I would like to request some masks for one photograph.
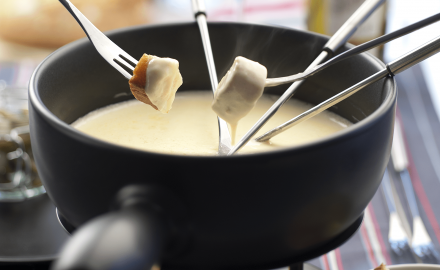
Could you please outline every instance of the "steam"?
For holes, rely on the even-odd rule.
[[[294,29],[282,28],[272,28],[259,25],[251,25],[249,29],[243,33],[241,31],[241,25],[233,26],[231,35],[235,37],[235,45],[234,49],[228,57],[229,61],[228,65],[222,67],[219,73],[219,78],[223,77],[232,65],[235,57],[242,56],[254,61],[258,62],[266,67],[268,71],[268,78],[278,77],[291,75],[303,71],[307,66],[320,53],[323,44],[318,37],[316,39],[304,38],[304,43],[299,42],[301,36],[288,34]],[[287,44],[293,44],[292,47],[284,45]]]

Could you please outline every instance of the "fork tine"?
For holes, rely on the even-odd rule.
[[[129,63],[132,61],[128,61],[119,55],[120,56],[115,58],[112,60],[116,62],[120,65],[123,65],[123,68],[126,70],[131,74],[133,73],[135,65],[134,67],[132,63]]]
[[[127,79],[131,79],[134,68],[123,59],[121,58],[114,58],[113,61],[124,71],[122,71],[118,69]]]
[[[413,228],[414,232],[412,242],[412,247],[415,253],[422,259],[428,256],[433,256],[437,258],[438,260],[438,254],[434,247],[432,241],[427,232],[422,220],[421,220],[420,216],[414,218],[413,223]]]
[[[117,59],[125,64],[127,68],[131,67],[131,66],[135,67],[138,61],[131,56],[114,43],[98,29],[68,0],[59,0],[62,5],[66,8],[77,21],[87,35],[90,40],[96,49],[106,61],[116,69],[129,80],[132,76],[117,62],[113,60],[119,57],[121,58]]]
[[[128,54],[124,52],[124,54],[119,54],[119,58],[120,57],[124,60],[130,65],[134,68],[135,67],[137,66],[138,62],[137,60],[132,57]]]
[[[126,79],[130,80],[132,77],[132,73],[131,73],[133,69],[128,66],[125,62],[121,61],[122,59],[115,58],[114,60],[113,58],[113,63],[111,63],[113,67],[119,71]]]

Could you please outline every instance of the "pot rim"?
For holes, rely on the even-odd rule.
[[[392,85],[390,91],[378,108],[364,119],[356,123],[349,127],[317,140],[295,146],[281,148],[272,150],[267,152],[255,153],[238,154],[231,156],[208,156],[180,155],[155,152],[137,149],[119,145],[104,141],[86,134],[72,127],[57,117],[45,106],[38,93],[37,89],[38,77],[41,67],[54,55],[61,51],[70,50],[82,44],[91,42],[86,37],[67,44],[48,55],[37,67],[32,74],[29,84],[29,101],[38,113],[51,125],[64,134],[74,139],[95,147],[118,151],[129,152],[134,155],[152,155],[158,159],[174,159],[199,160],[222,159],[226,158],[231,160],[260,158],[264,157],[268,158],[274,155],[288,155],[293,152],[300,153],[312,149],[324,147],[328,145],[336,143],[342,140],[347,140],[358,134],[367,130],[387,112],[391,109],[395,102],[397,97],[397,86],[394,77],[387,79],[392,79]],[[182,23],[175,23],[135,26],[123,28],[105,32],[106,35],[111,35],[139,29],[146,29],[168,27],[190,25],[195,25],[195,22],[184,22]],[[229,22],[209,22],[209,24],[216,25],[246,25],[285,29],[291,31],[305,33],[329,38],[323,35],[307,31],[302,31],[285,27],[260,24]],[[371,54],[367,53],[364,55],[385,68],[385,64]]]

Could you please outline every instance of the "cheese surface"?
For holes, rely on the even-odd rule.
[[[161,113],[168,113],[171,109],[177,89],[182,85],[182,77],[179,71],[179,63],[176,59],[154,57],[149,63],[146,72],[146,79],[145,92],[151,101],[158,109]]]
[[[172,110],[167,114],[163,114],[136,100],[122,102],[99,109],[79,119],[72,124],[73,127],[87,134],[105,141],[132,148],[163,153],[182,155],[216,155],[218,148],[218,127],[216,115],[211,109],[212,95],[211,91],[183,91],[177,93]],[[333,113],[326,111],[294,127],[264,143],[259,143],[253,140],[237,153],[239,154],[261,152],[302,144],[324,137],[341,130],[351,125],[349,121]],[[260,131],[259,135],[309,109],[312,105],[293,99],[286,103]],[[241,138],[278,98],[277,96],[263,95],[248,115],[241,120],[236,135]]]

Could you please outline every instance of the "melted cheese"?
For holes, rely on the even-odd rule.
[[[216,112],[218,116],[225,120],[230,125],[232,141],[234,143],[236,135],[237,123],[250,112],[263,93],[264,88],[267,75],[267,70],[263,65],[243,57],[236,57],[235,61],[230,69],[222,79],[217,87],[212,105],[212,109]]]
[[[158,109],[161,113],[168,113],[171,109],[177,89],[182,85],[182,77],[179,71],[179,63],[176,59],[154,57],[149,63],[146,72],[146,79],[145,92],[151,101]]]
[[[136,100],[123,102],[99,109],[74,122],[72,126],[85,133],[105,141],[132,148],[163,153],[183,155],[216,155],[218,150],[218,129],[216,115],[211,109],[212,95],[209,91],[185,91],[177,93],[172,110],[165,115]],[[268,151],[301,144],[316,140],[343,129],[351,125],[349,121],[333,113],[326,111],[302,123],[273,138],[269,142],[261,143],[252,141],[239,151],[238,154]],[[260,135],[272,128],[288,120],[312,107],[303,102],[294,99],[287,102],[262,129],[258,134]],[[238,137],[243,136],[248,130],[266,111],[276,100],[277,96],[263,95],[248,115],[241,120],[237,132]]]

